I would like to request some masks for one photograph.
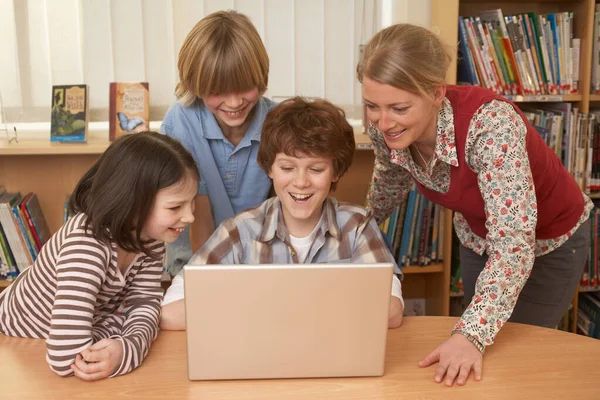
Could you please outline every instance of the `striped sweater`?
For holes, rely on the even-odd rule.
[[[163,293],[161,288],[162,258],[156,261],[142,253],[136,256],[124,274],[119,270],[117,263],[117,245],[113,242],[108,246],[97,241],[85,227],[86,215],[78,214],[63,226],[43,247],[33,265],[24,270],[13,284],[0,294],[0,332],[10,336],[46,339],[47,360],[51,369],[61,376],[72,375],[71,365],[75,359],[76,355],[101,339],[110,338],[120,340],[123,345],[123,360],[113,376],[127,373],[141,364],[158,332],[158,324]],[[162,255],[165,250],[163,243],[156,241],[149,246],[152,250]]]

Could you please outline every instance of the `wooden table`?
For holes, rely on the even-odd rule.
[[[494,345],[489,348],[484,358],[483,381],[477,382],[470,379],[465,386],[448,388],[433,382],[434,367],[419,369],[417,362],[446,338],[456,320],[448,317],[408,317],[399,329],[389,331],[385,375],[378,378],[357,378],[190,382],[187,377],[185,333],[181,332],[161,332],[143,365],[128,375],[90,383],[74,378],[61,378],[50,371],[44,358],[45,348],[43,340],[10,338],[0,334],[0,399],[45,398],[75,399],[124,398],[169,399],[189,398],[200,399],[361,399],[520,399],[524,398],[541,399],[600,399],[600,341],[565,332],[518,324],[507,324],[502,330]]]

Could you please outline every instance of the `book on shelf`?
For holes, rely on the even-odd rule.
[[[113,141],[124,134],[135,133],[149,130],[150,112],[149,103],[149,84],[146,82],[111,82],[109,92],[109,140]]]
[[[579,333],[593,338],[600,339],[600,292],[595,292],[591,293],[584,293],[579,296],[576,325],[578,334]]]
[[[52,86],[51,129],[51,142],[86,142],[87,137],[89,114],[89,90],[87,85],[63,85],[61,86]]]
[[[591,109],[588,115],[588,122],[587,126],[588,132],[587,171],[586,189],[589,194],[596,194],[600,193],[600,109]]]
[[[580,283],[580,291],[595,290],[600,290],[600,280],[598,268],[600,254],[598,250],[598,240],[600,225],[600,208],[595,208],[590,211],[590,221],[591,225],[590,234],[590,244],[589,256],[583,271]]]
[[[571,332],[572,330],[572,325],[574,316],[573,313],[573,306],[571,303],[568,308],[563,315],[563,317],[559,322],[557,329],[560,330],[567,332]]]
[[[593,47],[592,55],[591,78],[590,92],[593,94],[600,94],[600,26],[600,4],[596,4],[595,8],[593,28],[593,35],[592,39]]]
[[[531,12],[505,16],[501,8],[481,12],[474,16],[459,17],[458,26],[459,36],[457,80],[459,84],[469,84],[481,86],[501,95],[513,96],[573,94],[578,93],[579,81],[579,58],[581,42],[579,38],[573,38],[574,12],[539,14]]]
[[[69,206],[70,196],[72,195],[67,195],[63,204],[63,224],[69,221],[73,216],[73,215],[69,210]]]

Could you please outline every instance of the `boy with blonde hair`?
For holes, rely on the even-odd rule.
[[[163,121],[162,132],[180,141],[187,150],[191,152],[199,168],[201,177],[195,202],[195,222],[183,233],[178,241],[168,247],[167,266],[174,275],[204,243],[222,221],[240,212],[258,205],[268,197],[271,186],[270,178],[258,165],[256,160],[264,118],[274,106],[273,102],[263,96],[268,85],[269,61],[266,50],[256,29],[245,15],[232,10],[215,12],[200,20],[188,34],[181,48],[178,61],[179,81],[175,93],[178,100],[168,111]]]

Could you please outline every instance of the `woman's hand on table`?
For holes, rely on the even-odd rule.
[[[474,370],[474,377],[476,381],[482,380],[482,372],[483,358],[481,353],[474,344],[469,341],[466,337],[458,333],[455,333],[432,352],[419,362],[419,367],[427,367],[437,362],[438,364],[434,377],[435,382],[440,383],[443,381],[446,386],[452,386],[455,382],[461,386],[465,384],[471,371]]]

